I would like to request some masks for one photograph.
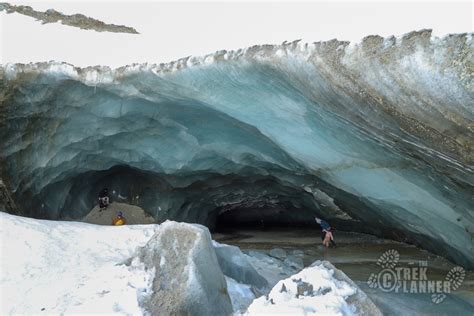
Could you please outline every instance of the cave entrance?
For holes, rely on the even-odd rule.
[[[294,229],[315,227],[312,212],[308,210],[295,208],[295,207],[286,203],[267,205],[257,207],[241,207],[228,209],[224,208],[218,210],[214,224],[210,227],[213,232],[224,233],[228,233],[239,230],[260,230],[264,231],[271,230],[278,230],[290,228]]]
[[[127,204],[140,207],[148,214],[152,214],[148,206],[156,203],[153,192],[165,190],[168,186],[159,175],[132,167],[127,165],[118,165],[106,170],[90,171],[80,174],[68,182],[61,182],[47,189],[43,202],[49,196],[54,196],[62,186],[69,190],[63,194],[68,197],[64,204],[57,207],[63,211],[58,218],[81,218],[89,213],[93,208],[97,206],[97,200],[99,192],[104,188],[108,189],[111,202],[115,202]]]

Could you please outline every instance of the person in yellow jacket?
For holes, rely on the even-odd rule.
[[[126,220],[123,216],[123,213],[120,211],[118,211],[116,217],[113,218],[112,224],[115,226],[119,226],[124,225],[126,224]]]

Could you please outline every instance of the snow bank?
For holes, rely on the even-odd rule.
[[[230,315],[233,311],[225,278],[219,267],[208,230],[205,226],[172,222],[155,225],[100,226],[76,222],[49,221],[20,217],[0,212],[1,260],[0,266],[1,314],[35,314],[43,312],[50,314],[102,313],[139,314],[185,313]],[[231,293],[237,307],[248,306],[254,297],[249,287],[231,280]]]
[[[0,283],[2,299],[0,308],[1,314],[71,313],[108,313],[141,314],[140,302],[150,294],[154,271],[146,271],[143,264],[135,259],[130,266],[120,264],[133,254],[137,246],[144,246],[157,229],[159,225],[110,227],[99,226],[80,223],[44,221],[14,216],[0,212],[1,259],[0,266]]]
[[[291,315],[307,315],[311,314],[328,315],[355,315],[359,312],[365,312],[370,311],[371,316],[380,314],[378,310],[370,300],[366,301],[366,297],[363,293],[352,281],[341,278],[342,273],[326,262],[317,261],[313,265],[290,277],[278,282],[267,296],[263,296],[255,300],[249,307],[246,315],[260,315],[265,314],[280,315],[284,314]],[[355,302],[354,297],[358,297],[359,294],[363,294],[364,300],[363,305],[372,304],[370,310],[363,308],[359,308],[360,302]]]

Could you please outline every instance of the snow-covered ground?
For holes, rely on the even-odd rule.
[[[356,315],[356,310],[346,302],[346,298],[356,293],[357,289],[344,281],[337,280],[333,275],[334,271],[326,269],[323,265],[317,265],[306,268],[300,272],[286,279],[279,281],[267,296],[263,296],[253,301],[248,310],[248,315],[260,315],[264,314],[279,315],[308,315],[312,314],[325,315]]]
[[[171,222],[161,225],[102,226],[76,222],[63,222],[40,220],[15,216],[0,212],[0,233],[1,243],[0,266],[1,314],[36,314],[44,312],[50,314],[106,313],[139,315],[147,313],[144,302],[151,297],[156,269],[145,265],[138,254],[137,247],[144,247],[159,230],[163,233],[162,228],[177,224]],[[276,284],[269,294],[256,299],[251,285],[242,284],[226,275],[227,291],[231,299],[234,313],[239,316],[252,302],[248,311],[248,315],[279,314],[304,315],[314,313],[345,315],[355,314],[356,310],[352,305],[347,303],[347,299],[359,290],[356,286],[333,276],[334,270],[316,262],[310,267]],[[214,248],[226,246],[214,242]],[[209,280],[202,280],[199,286],[207,284]],[[194,258],[196,265],[203,260]],[[173,267],[161,271],[173,271]]]
[[[145,272],[143,265],[136,259],[130,267],[120,263],[131,257],[138,246],[144,246],[159,226],[158,225],[110,227],[71,222],[59,222],[38,220],[14,216],[0,212],[1,259],[0,270],[1,306],[0,311],[1,315],[14,314],[61,313],[113,313],[142,314],[138,302],[149,293],[154,275],[153,271]]]

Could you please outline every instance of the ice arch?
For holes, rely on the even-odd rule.
[[[260,46],[234,52],[221,52],[201,58],[189,58],[165,65],[136,65],[113,70],[100,67],[81,69],[65,64],[4,65],[2,69],[1,138],[2,179],[24,215],[45,218],[77,218],[89,211],[99,187],[107,185],[119,196],[141,206],[158,220],[168,218],[198,222],[213,226],[219,215],[229,212],[235,217],[238,211],[257,220],[262,216],[280,223],[307,224],[317,213],[343,227],[416,243],[469,267],[474,267],[473,230],[473,111],[472,74],[469,64],[472,59],[472,35],[460,34],[432,40],[428,30],[398,38],[368,37],[358,45],[335,41],[305,45],[293,43],[276,46]]]

